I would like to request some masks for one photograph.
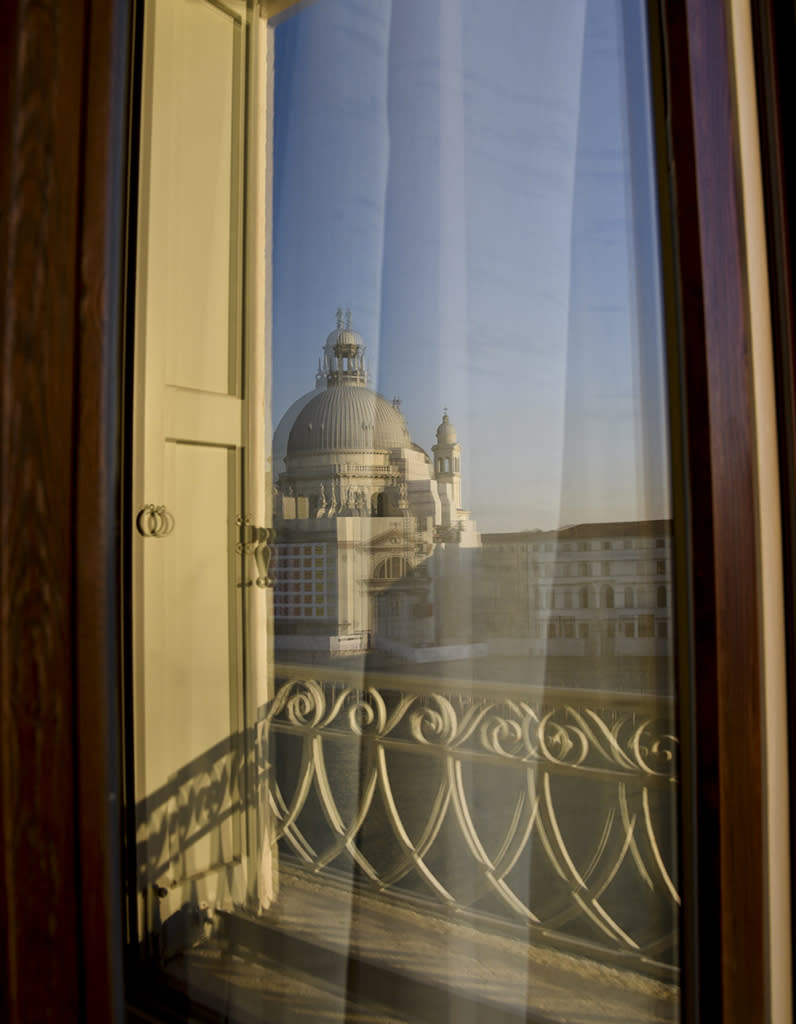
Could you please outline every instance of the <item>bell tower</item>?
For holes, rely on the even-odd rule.
[[[445,408],[442,421],[436,430],[437,443],[432,448],[434,459],[434,471],[435,479],[441,483],[449,483],[452,487],[452,494],[453,508],[458,510],[462,507],[461,492],[461,447],[457,440],[456,431],[450,421]]]

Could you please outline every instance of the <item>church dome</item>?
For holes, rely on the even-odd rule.
[[[274,479],[278,479],[279,475],[284,471],[285,465],[284,461],[287,451],[289,436],[297,418],[303,408],[316,396],[324,392],[326,386],[319,383],[314,390],[307,392],[293,402],[281,418],[273,434],[272,449],[272,459]]]
[[[322,451],[345,450],[375,450],[388,451],[396,448],[411,447],[411,440],[403,415],[386,399],[365,387],[343,383],[332,383],[325,391],[310,400],[297,417],[288,438],[287,456]]]

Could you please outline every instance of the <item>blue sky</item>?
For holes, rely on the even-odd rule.
[[[317,0],[275,28],[273,422],[313,384],[316,362],[338,306],[349,307],[366,344],[375,388],[389,398],[399,395],[414,440],[429,450],[445,405],[463,444],[464,500],[483,530],[549,528],[575,522],[655,517],[669,514],[657,245],[643,48],[624,41],[638,29],[622,21],[620,0]]]

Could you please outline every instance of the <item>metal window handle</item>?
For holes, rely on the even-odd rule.
[[[263,536],[256,544],[254,552],[255,562],[258,574],[255,580],[256,585],[261,588],[273,587],[274,579],[269,575],[273,552],[271,545],[275,530],[267,528],[261,528]]]
[[[173,530],[175,523],[174,518],[164,505],[147,504],[140,509],[135,520],[137,530],[144,538],[161,538],[169,535]]]
[[[271,545],[275,531],[270,528],[256,526],[251,524],[249,516],[238,516],[236,521],[240,532],[240,539],[236,546],[236,552],[250,554],[254,557],[257,574],[254,582],[260,588],[272,587],[275,583],[269,574],[273,553]]]

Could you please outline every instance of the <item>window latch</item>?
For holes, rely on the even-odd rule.
[[[274,582],[270,575],[270,567],[273,555],[273,549],[271,545],[275,532],[272,528],[260,527],[251,523],[251,517],[238,515],[236,521],[239,531],[239,539],[235,549],[237,553],[253,555],[257,574],[254,583],[261,588],[273,587]]]

